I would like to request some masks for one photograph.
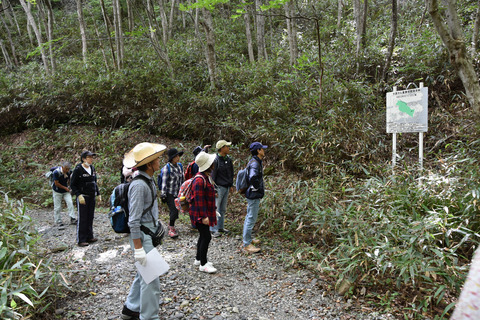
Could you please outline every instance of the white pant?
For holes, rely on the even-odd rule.
[[[72,200],[72,196],[69,192],[61,193],[51,190],[53,191],[54,213],[54,222],[59,225],[62,221],[61,216],[62,203],[62,199],[64,199],[67,205],[68,211],[69,216],[74,219],[76,219],[76,216]]]

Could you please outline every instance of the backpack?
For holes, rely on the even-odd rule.
[[[162,190],[163,172],[163,170],[162,169],[158,177],[157,184],[159,189]],[[170,175],[171,171],[171,167],[170,162],[167,162],[166,167],[167,165],[167,174]],[[180,163],[178,163],[178,164],[183,172],[183,165]],[[168,177],[167,178],[168,180]]]
[[[47,178],[49,178],[50,181],[49,182],[51,187],[53,187],[54,183],[54,174],[53,176],[54,171],[61,167],[60,166],[56,166],[51,168],[45,174],[46,179]]]
[[[113,229],[117,233],[131,233],[128,225],[129,215],[128,192],[131,182],[136,179],[143,179],[149,186],[149,182],[147,178],[141,175],[138,175],[131,181],[127,183],[123,183],[114,188],[110,197],[111,209],[109,213],[109,219]],[[153,207],[155,197],[153,197],[153,201],[151,205],[146,209],[142,215]],[[153,196],[153,189],[152,194]]]
[[[175,203],[175,207],[179,210],[184,213],[188,213],[191,200],[191,190],[194,179],[198,176],[194,176],[194,177],[187,180],[183,183],[180,187],[178,195],[175,199],[174,201]],[[205,179],[201,175],[200,177],[204,180],[204,184],[205,183]]]
[[[185,181],[194,177],[194,175],[192,171],[193,170],[193,166],[195,163],[195,161],[192,161],[187,167],[187,168],[184,175]]]
[[[236,180],[236,184],[235,184],[237,192],[244,195],[249,186],[248,177],[248,170],[253,159],[251,159],[245,168],[238,171]]]

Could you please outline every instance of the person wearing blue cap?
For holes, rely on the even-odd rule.
[[[258,253],[261,249],[253,245],[259,243],[259,239],[252,239],[252,230],[256,222],[258,216],[260,200],[264,195],[264,189],[263,170],[262,161],[265,156],[265,149],[269,147],[258,142],[253,142],[249,147],[252,157],[247,167],[248,168],[247,179],[249,185],[245,193],[247,201],[247,216],[246,214],[243,230],[243,248],[246,253]]]

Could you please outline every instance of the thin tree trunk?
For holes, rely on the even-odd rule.
[[[353,0],[354,6],[354,12],[356,27],[356,54],[357,58],[359,57],[364,45],[365,41],[366,21],[366,17],[367,13],[366,11],[368,4],[367,5],[368,0]]]
[[[100,50],[101,50],[105,65],[105,67],[108,72],[110,71],[110,67],[108,61],[104,47],[103,42],[102,42],[100,33],[96,24],[95,16],[89,7],[87,7],[88,12],[89,10],[90,15],[92,18],[92,20],[95,32],[97,36]]]
[[[195,8],[195,14],[194,25],[196,36],[199,37],[199,9],[197,8]]]
[[[7,36],[7,39],[9,43],[11,49],[13,61],[16,67],[20,65],[19,60],[18,61],[14,43],[12,39],[11,33],[4,19],[0,15],[0,20],[6,31],[5,32]]]
[[[290,58],[290,65],[293,66],[296,62],[298,58],[298,52],[297,35],[296,22],[294,16],[295,16],[294,5],[292,1],[286,3],[284,8],[286,17],[288,37],[289,44]]]
[[[171,3],[171,7],[169,20],[168,29],[168,39],[171,39],[172,35],[173,27],[173,23],[175,8],[176,1],[174,0],[172,0]]]
[[[47,11],[47,35],[49,43],[49,49],[50,61],[52,69],[52,74],[55,74],[56,70],[56,61],[54,56],[53,43],[53,30],[54,18],[53,11],[50,0],[44,0]]]
[[[44,68],[47,74],[49,73],[48,61],[43,47],[43,42],[39,29],[38,29],[35,21],[31,11],[29,7],[26,3],[25,0],[19,0],[25,12],[26,12],[27,18],[34,32],[37,39],[37,41],[41,54],[42,61],[44,65]]]
[[[36,35],[34,36],[32,33],[32,26],[29,19],[27,14],[27,33],[29,37],[30,43],[33,47],[34,45],[34,38]],[[27,7],[30,12],[31,12],[31,2],[27,2]],[[32,17],[33,19],[33,14]]]
[[[480,0],[479,0],[477,4],[477,9],[474,27],[472,38],[473,50],[474,54],[475,53],[478,51],[479,47],[479,40],[478,40],[480,25]]]
[[[388,73],[390,66],[394,48],[395,47],[395,43],[397,30],[398,12],[397,7],[397,0],[392,0],[392,15],[391,30],[389,43],[388,50],[382,76],[383,81],[386,82],[388,77]]]
[[[162,26],[162,33],[163,37],[162,38],[165,47],[168,41],[168,22],[167,17],[165,11],[164,0],[158,0],[159,7],[160,13],[160,18]]]
[[[261,8],[260,8],[262,4],[261,0],[255,0],[255,5],[256,17],[255,21],[256,25],[256,36],[257,44],[258,56],[258,60],[266,60],[265,51],[266,51],[265,42],[265,18],[263,14],[261,12]]]
[[[113,0],[111,4],[114,4],[113,9],[114,20],[115,32],[115,37],[117,52],[117,58],[118,68],[119,70],[123,68],[124,53],[124,49],[123,32],[121,18],[121,10],[120,1],[118,0]]]
[[[134,16],[132,6],[132,0],[126,0],[127,10],[128,27],[128,31],[131,32],[134,30]]]
[[[344,3],[343,5],[343,0],[338,0],[337,15],[337,27],[336,31],[340,30],[341,26],[342,17],[343,15],[343,9]]]
[[[0,41],[0,46],[5,62],[6,65],[9,70],[13,70],[12,62],[9,56],[8,52],[5,47],[1,38]]]
[[[248,5],[246,1],[247,0],[243,0],[243,3],[245,7],[244,21],[245,21],[246,34],[247,46],[248,50],[249,60],[251,63],[255,62],[255,58],[254,54],[252,37],[251,33],[251,29],[250,16]]]
[[[88,63],[87,62],[87,45],[86,30],[84,17],[82,5],[82,0],[76,0],[77,10],[77,14],[78,18],[81,37],[82,43],[82,55],[84,64]]]
[[[109,43],[113,60],[113,63],[116,68],[117,65],[117,61],[113,44],[110,34],[111,34],[110,29],[108,17],[106,14],[106,8],[105,10],[104,0],[98,0],[100,1],[101,9],[104,20],[105,25],[106,27]]]
[[[208,9],[202,7],[203,19],[201,23],[204,29],[206,35],[206,39],[205,54],[209,73],[211,88],[215,90],[216,84],[216,67],[215,46],[215,42],[213,26],[212,18],[211,13]]]
[[[474,112],[480,116],[480,86],[478,77],[473,66],[472,60],[468,55],[461,27],[456,10],[456,0],[444,0],[444,5],[446,8],[446,19],[447,25],[445,25],[444,20],[439,11],[437,0],[426,0],[429,12],[436,28],[444,44],[447,48],[450,54],[450,60],[458,74],[465,88],[467,98]]]
[[[15,23],[18,34],[19,35],[23,34],[22,33],[20,29],[20,27],[18,21],[16,17],[15,11],[13,9],[9,0],[3,0],[4,6],[8,6],[9,9],[5,12],[10,11],[11,14],[13,18],[14,23]]]

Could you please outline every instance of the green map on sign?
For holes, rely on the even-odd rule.
[[[399,100],[396,104],[398,107],[399,105],[399,111],[405,113],[410,116],[413,117],[414,113],[415,110],[410,108],[407,103],[404,102]]]

